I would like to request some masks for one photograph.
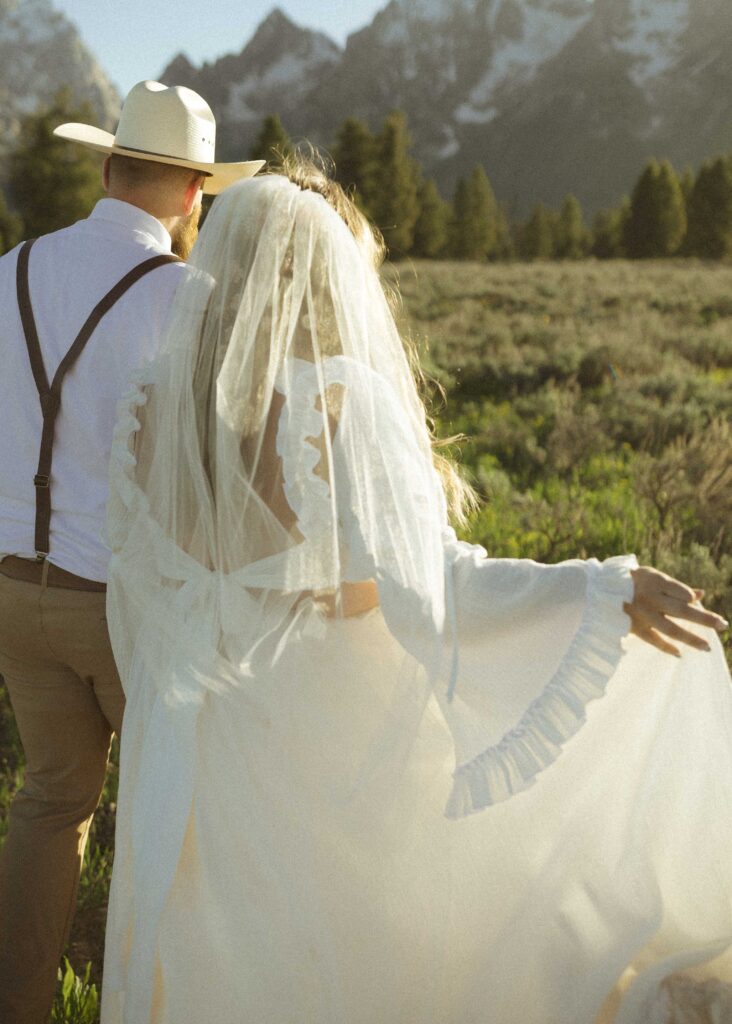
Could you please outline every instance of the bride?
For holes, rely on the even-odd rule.
[[[108,532],[113,549],[108,622],[126,694],[115,864],[106,948],[102,1024],[593,1024],[697,1024],[732,1021],[732,694],[717,633],[723,621],[700,607],[692,590],[625,557],[548,565],[486,557],[484,550],[458,542],[447,521],[460,507],[459,485],[433,453],[422,404],[378,276],[379,246],[369,227],[336,185],[302,166],[233,186],[215,201],[193,254],[191,279],[181,291],[163,354],[124,398],[114,448]]]

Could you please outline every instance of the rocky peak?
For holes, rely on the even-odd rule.
[[[196,70],[185,56],[179,54],[163,73],[160,79],[168,84],[184,84],[198,91],[211,104],[219,124],[219,153],[222,158],[239,159],[252,144],[266,115],[276,112],[281,116],[288,131],[298,131],[295,112],[301,106],[304,98],[341,59],[342,51],[327,35],[298,26],[279,8],[275,8],[260,24],[252,37],[240,52],[227,55]]]
[[[251,40],[242,51],[239,57],[240,65],[247,75],[266,75],[270,69],[284,58],[296,58],[300,62],[311,64],[337,61],[341,53],[340,48],[325,34],[300,27],[288,18],[279,8],[275,8],[260,25]]]
[[[50,103],[61,88],[68,88],[75,103],[90,103],[100,127],[113,128],[119,113],[120,99],[116,90],[82,41],[74,25],[52,6],[51,0],[0,0],[0,158],[15,142],[23,117]]]
[[[299,27],[284,13],[280,7],[275,7],[265,18],[260,24],[256,30],[251,42],[253,43],[257,40],[265,42],[279,37],[281,33],[297,34],[308,31]]]
[[[195,78],[197,71],[195,67],[188,57],[184,52],[179,52],[172,60],[163,73],[166,81],[170,84],[181,85],[188,85],[191,80]]]

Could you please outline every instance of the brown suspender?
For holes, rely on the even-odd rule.
[[[35,544],[37,561],[44,562],[49,552],[51,509],[50,482],[56,421],[60,407],[61,390],[64,377],[75,363],[101,320],[117,301],[141,278],[159,266],[181,261],[173,254],[161,254],[144,261],[133,269],[108,292],[94,308],[59,366],[50,386],[44,364],[30,297],[28,268],[30,252],[35,238],[24,243],[19,253],[17,267],[17,292],[19,308],[33,375],[39,395],[43,419],[43,426],[38,467],[34,480],[36,499]]]

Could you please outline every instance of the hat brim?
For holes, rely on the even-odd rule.
[[[66,123],[55,128],[53,134],[62,139],[80,144],[88,148],[108,155],[112,154],[176,166],[199,172],[207,177],[201,189],[205,194],[216,195],[237,181],[254,176],[265,165],[265,161],[254,161],[227,163],[204,163],[172,157],[168,155],[130,149],[116,145],[114,136],[110,133],[86,124],[76,123]]]

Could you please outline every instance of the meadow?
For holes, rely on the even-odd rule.
[[[481,498],[481,506],[460,534],[499,557],[528,557],[549,563],[572,557],[606,557],[626,551],[705,590],[707,605],[730,616],[732,598],[732,266],[676,260],[668,263],[600,262],[512,264],[405,262],[386,272],[402,294],[401,320],[420,352],[427,375],[430,405],[439,436],[466,435],[451,449]],[[59,1024],[92,1024],[97,1019],[96,994],[100,979],[106,902],[113,852],[116,757],[114,750],[108,782],[91,833],[68,958],[73,966],[60,986],[53,1020]],[[0,841],[11,795],[22,779],[22,758],[6,696],[0,686]]]

